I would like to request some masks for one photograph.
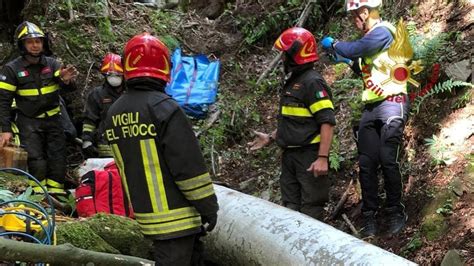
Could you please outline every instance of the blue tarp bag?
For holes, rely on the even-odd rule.
[[[184,56],[181,53],[181,49],[177,48],[173,53],[172,58],[172,65],[171,80],[168,84],[165,90],[167,94],[174,98],[187,114],[193,118],[202,119],[206,117],[210,105],[216,101],[218,87],[218,81],[220,69],[220,61],[217,59],[210,61],[206,55]]]

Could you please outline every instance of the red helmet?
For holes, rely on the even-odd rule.
[[[128,41],[124,49],[125,65],[124,64],[125,70],[124,72],[126,81],[127,80],[138,77],[151,77],[161,79],[167,82],[170,80],[170,60],[168,48],[157,38],[148,33],[144,33],[135,36]]]
[[[275,42],[274,47],[279,50],[285,52],[293,59],[295,63],[299,65],[316,61],[320,58],[317,53],[317,47],[315,39],[311,32],[303,28],[299,27],[294,27],[288,29],[283,32]]]
[[[103,60],[100,70],[101,73],[106,75],[107,74],[113,73],[121,75],[123,75],[123,68],[121,60],[121,56],[113,53],[107,53]]]

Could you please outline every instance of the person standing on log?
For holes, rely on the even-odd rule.
[[[391,49],[396,53],[398,58],[411,50],[409,43],[397,51],[399,44],[395,45],[394,37],[398,29],[389,23],[382,21],[378,9],[382,4],[382,0],[347,0],[346,6],[355,26],[365,34],[362,38],[353,42],[336,41],[330,36],[323,38],[322,43],[323,48],[329,52],[336,61],[347,62],[355,62],[352,66],[356,73],[360,74],[364,82],[365,88],[362,94],[362,101],[365,105],[361,120],[356,134],[358,142],[360,181],[362,192],[362,210],[363,222],[362,235],[368,237],[376,235],[378,231],[376,221],[376,214],[379,208],[378,195],[378,167],[381,166],[384,177],[384,186],[386,194],[385,213],[388,234],[396,234],[402,230],[405,225],[407,219],[402,202],[402,184],[399,161],[399,151],[402,140],[404,128],[408,118],[409,102],[407,95],[407,82],[409,70],[401,68],[393,72],[392,63],[401,59],[394,59]]]
[[[170,60],[168,48],[157,38],[146,33],[135,36],[127,42],[124,51],[124,73],[127,90],[110,108],[106,120],[105,134],[109,143],[123,179],[125,190],[131,201],[136,219],[144,235],[152,238],[154,242],[155,258],[157,265],[195,265],[199,259],[199,254],[202,250],[202,245],[199,241],[199,236],[207,231],[211,231],[216,226],[218,205],[212,182],[204,161],[200,148],[189,121],[184,112],[173,99],[166,95],[164,91],[166,84],[170,79]]]
[[[0,109],[1,147],[7,145],[12,140],[11,117],[12,103],[15,98],[17,112],[16,125],[18,126],[20,141],[28,153],[28,171],[39,180],[51,194],[65,194],[64,185],[66,170],[66,138],[64,126],[61,121],[60,100],[60,89],[71,91],[76,89],[74,81],[78,74],[76,68],[71,65],[64,67],[54,58],[49,56],[50,54],[48,38],[38,26],[30,22],[25,21],[16,28],[15,38],[21,55],[4,66],[0,73]],[[31,180],[34,192],[43,193],[41,187]]]
[[[280,94],[280,104],[277,129],[271,133],[267,134],[260,132],[255,132],[256,136],[255,140],[249,144],[251,150],[257,150],[274,141],[283,149],[280,183],[283,206],[304,213],[318,220],[323,220],[324,206],[329,198],[330,181],[328,177],[328,157],[333,134],[333,128],[336,124],[333,104],[331,98],[331,91],[324,79],[314,68],[314,64],[319,58],[317,52],[317,45],[314,37],[308,30],[298,27],[294,27],[283,32],[275,42],[274,47],[284,53],[282,57],[285,73],[291,73]]]

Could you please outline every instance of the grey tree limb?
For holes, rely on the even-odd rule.
[[[144,259],[135,257],[90,251],[74,247],[73,245],[65,244],[56,246],[44,245],[23,242],[0,238],[0,261],[8,261],[13,262],[15,261],[41,263],[39,262],[50,263],[54,265],[85,265],[92,262],[95,266],[102,265],[154,265],[154,262]]]
[[[257,85],[259,85],[273,70],[278,64],[281,58],[283,53],[281,51],[271,62],[267,69],[261,74],[257,81]],[[316,3],[316,0],[310,0],[306,5],[300,16],[296,25],[298,27],[302,27],[307,19],[310,13],[313,4]]]

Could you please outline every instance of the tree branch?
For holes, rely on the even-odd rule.
[[[135,257],[97,252],[77,248],[70,244],[65,244],[57,246],[43,245],[17,241],[0,238],[0,260],[15,262],[15,261],[41,263],[50,263],[54,265],[84,265],[88,264],[97,265],[154,265],[154,262],[144,259]]]

